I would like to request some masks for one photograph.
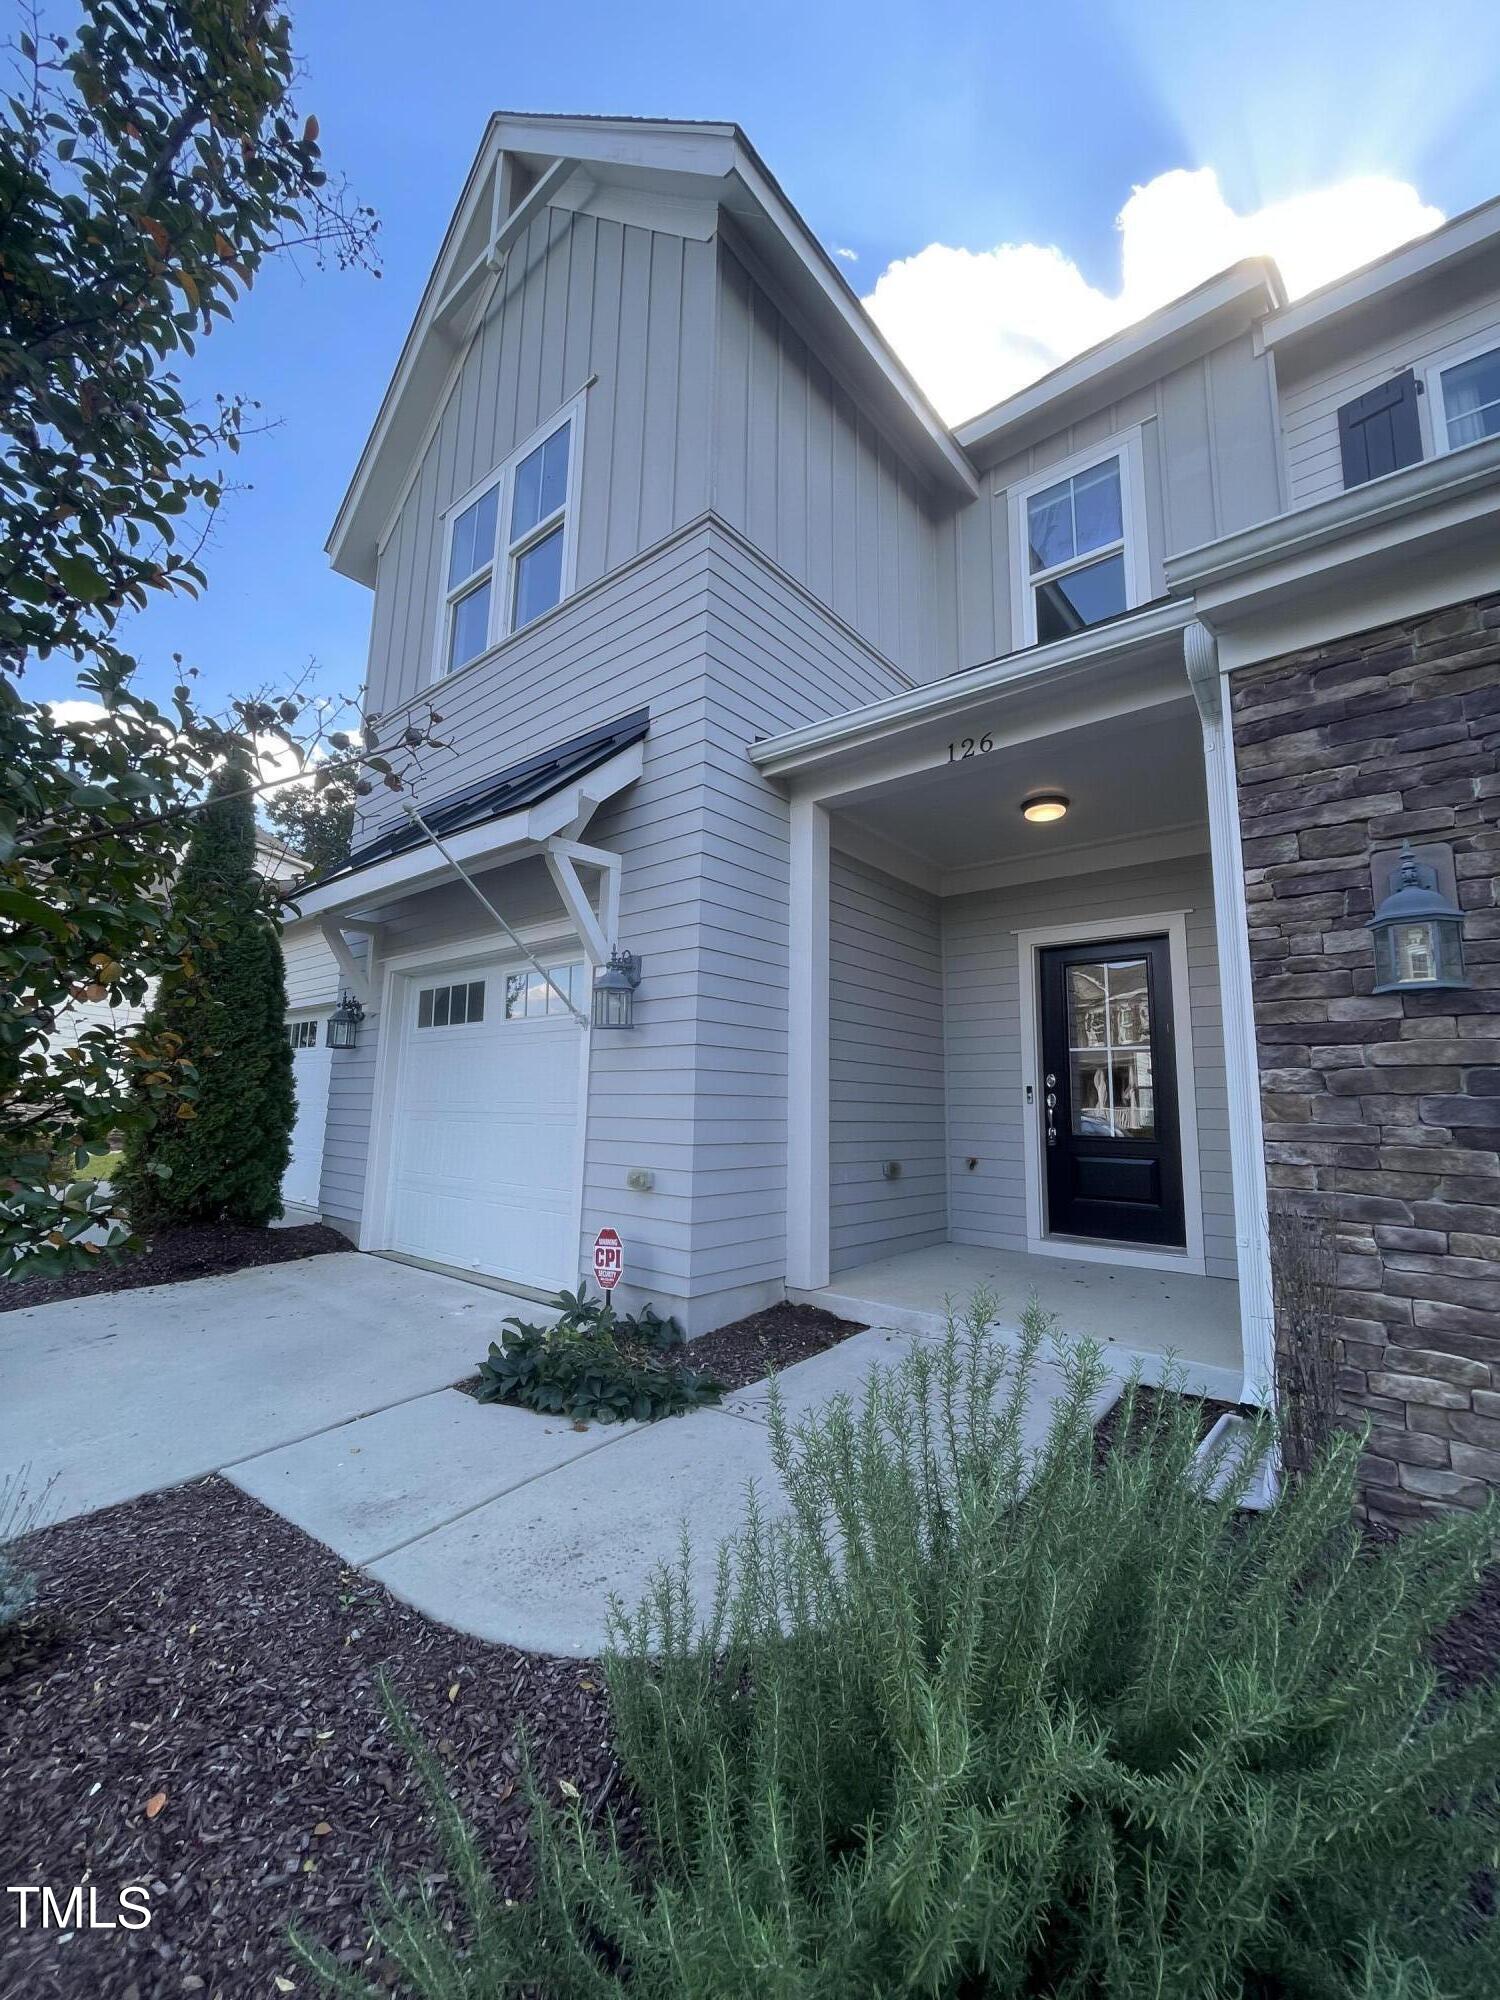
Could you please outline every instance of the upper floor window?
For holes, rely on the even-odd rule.
[[[479,492],[468,497],[448,516],[445,558],[445,586],[436,673],[452,673],[560,602],[568,589],[581,410],[576,404],[502,465]]]
[[[1012,495],[1012,538],[1021,558],[1012,565],[1018,587],[1014,637],[1017,645],[1044,644],[1062,639],[1131,609],[1146,596],[1137,434],[1111,442],[1117,447],[1026,483]]]
[[[1495,346],[1434,371],[1433,420],[1438,450],[1451,450],[1500,434],[1500,346]]]

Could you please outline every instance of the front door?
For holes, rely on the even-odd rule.
[[[1182,1246],[1185,1238],[1168,939],[1161,936],[1047,948],[1039,951],[1042,1049],[1042,1119],[1048,1234],[1138,1244]]]

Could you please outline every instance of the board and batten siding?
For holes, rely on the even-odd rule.
[[[1098,922],[1107,934],[1137,911],[1143,915],[1185,909],[1206,1272],[1214,1278],[1236,1276],[1236,1243],[1229,1151],[1226,1081],[1210,864],[1207,855],[972,893],[944,900],[943,933],[951,1234],[954,1242],[1007,1250],[1026,1250],[1023,1084],[1033,1070],[1022,1047],[1017,931]]]
[[[941,913],[938,898],[834,848],[830,862],[830,1268],[834,1274],[874,1258],[925,1248],[948,1240]],[[887,1163],[898,1171],[887,1179]]]
[[[918,681],[946,670],[932,655],[936,530],[925,489],[888,438],[830,371],[730,246],[720,243],[711,500],[712,509],[892,662]]]
[[[1152,597],[1164,594],[1163,564],[1166,557],[1274,516],[1281,508],[1275,399],[1269,366],[1246,334],[1168,372],[1142,388],[990,465],[983,474],[985,490],[980,500],[951,514],[939,536],[937,554],[939,625],[935,640],[941,671],[972,666],[1010,652],[1014,646],[1009,511],[1010,490],[1093,446],[1140,425]]]
[[[1421,381],[1426,368],[1492,333],[1500,346],[1500,279],[1477,290],[1473,270],[1461,267],[1411,293],[1384,303],[1377,328],[1352,341],[1346,331],[1331,353],[1310,349],[1306,362],[1294,369],[1288,356],[1278,359],[1282,431],[1291,507],[1303,507],[1345,491],[1338,424],[1338,409],[1411,367]],[[1432,455],[1435,414],[1425,394],[1420,403],[1425,455]]]
[[[385,714],[421,692],[434,661],[445,512],[593,379],[587,393],[578,495],[576,582],[589,584],[704,512],[708,503],[709,425],[716,282],[715,244],[554,208],[537,218],[508,257],[500,286],[467,349],[379,555],[368,674],[368,706]]]

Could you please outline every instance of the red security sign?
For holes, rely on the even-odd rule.
[[[612,1290],[623,1276],[623,1246],[620,1236],[614,1228],[606,1227],[600,1230],[595,1240],[593,1255],[593,1268],[596,1281],[605,1292]]]

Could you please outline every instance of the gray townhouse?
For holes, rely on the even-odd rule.
[[[489,124],[329,543],[333,565],[373,592],[367,707],[385,741],[436,706],[444,720],[411,788],[365,800],[349,865],[301,893],[286,936],[296,962],[336,967],[343,1003],[330,1039],[331,987],[298,989],[299,1189],[360,1245],[542,1296],[589,1274],[600,1231],[618,1236],[622,1302],[653,1301],[694,1335],[790,1294],[888,1324],[922,1325],[983,1281],[1014,1311],[1029,1294],[1157,1373],[1170,1349],[1199,1389],[1238,1399],[1267,1393],[1274,1345],[1268,1203],[1290,1199],[1322,1215],[1336,1241],[1342,1396],[1374,1418],[1366,1494],[1392,1517],[1477,1500],[1500,1474],[1500,921],[1494,892],[1500,777],[1500,201],[1292,304],[1269,262],[1245,261],[965,424],[943,424],[742,133],[732,125],[499,114]]]

